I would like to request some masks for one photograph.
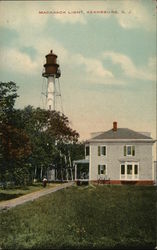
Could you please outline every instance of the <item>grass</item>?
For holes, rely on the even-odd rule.
[[[43,188],[43,187],[42,183],[35,183],[29,186],[17,187],[4,189],[0,188],[0,201],[3,201],[12,199],[17,198],[23,195],[37,191],[42,190]],[[48,188],[53,187],[57,185],[58,184],[49,184],[45,187]]]
[[[62,190],[38,199],[10,210],[0,213],[1,232],[0,235],[0,248],[5,249],[62,249],[66,248],[71,249],[88,248],[93,249],[120,248],[154,248],[156,244],[156,192],[155,187],[151,186],[147,187],[131,186],[86,186],[84,187],[73,187]]]

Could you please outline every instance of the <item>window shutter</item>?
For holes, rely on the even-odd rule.
[[[89,146],[86,146],[86,156],[89,156]]]
[[[134,165],[134,174],[137,175],[138,173],[138,165]]]
[[[124,146],[124,156],[126,156],[126,146]]]
[[[125,173],[125,165],[121,165],[121,175],[124,175]]]
[[[98,156],[100,156],[100,146],[98,146]]]
[[[135,146],[132,146],[132,155],[135,156]]]
[[[103,146],[103,155],[106,155],[106,146]]]
[[[100,176],[100,165],[98,165],[98,173]]]

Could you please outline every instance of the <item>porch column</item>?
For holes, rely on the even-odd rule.
[[[70,167],[71,174],[71,178],[73,182],[73,172],[72,167]]]
[[[77,178],[77,164],[75,164],[75,181]]]

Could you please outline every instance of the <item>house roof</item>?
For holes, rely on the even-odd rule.
[[[117,130],[115,131],[112,129],[109,130],[105,132],[103,132],[100,134],[90,139],[92,140],[99,139],[97,140],[102,139],[152,139],[151,137],[143,134],[139,132],[137,132],[127,128],[117,128]]]

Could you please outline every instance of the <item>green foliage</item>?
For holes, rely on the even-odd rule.
[[[29,166],[28,164],[24,164],[22,167],[20,164],[20,167],[14,169],[14,180],[16,184],[17,185],[21,186],[25,186],[31,183],[32,181],[31,176],[29,170]]]
[[[17,93],[17,89],[16,83],[12,82],[7,82],[9,83],[4,82],[0,82],[0,121],[6,121],[10,120],[10,116],[14,108],[15,101],[18,96]]]
[[[29,106],[22,110],[17,110],[18,116],[23,118],[17,120],[18,122],[17,126],[21,127],[21,125],[29,137],[31,142],[31,146],[32,152],[31,156],[29,158],[29,162],[32,166],[32,168],[37,169],[38,176],[34,176],[39,178],[39,174],[41,167],[45,173],[46,169],[51,165],[55,165],[59,170],[65,166],[65,157],[69,158],[70,151],[69,148],[74,148],[78,139],[78,133],[70,128],[68,118],[62,114],[62,116],[59,112],[53,111],[49,111],[38,108],[36,109],[30,106]]]
[[[13,82],[7,82],[9,83],[0,82],[0,150],[1,150],[0,154],[1,158],[0,165],[0,181],[7,181],[10,176],[10,181],[15,181],[16,183],[17,177],[16,179],[17,173],[17,168],[21,168],[21,164],[25,166],[27,159],[31,152],[30,143],[28,136],[22,128],[17,128],[16,123],[17,118],[16,113],[14,107],[15,101],[18,96],[17,93],[17,85]],[[26,180],[25,176],[21,175],[22,180]]]
[[[50,195],[41,198],[37,200],[15,208],[0,214],[1,231],[0,238],[0,248],[5,249],[65,249],[63,248],[77,249],[88,248],[92,249],[119,248],[154,248],[156,235],[155,234],[156,223],[155,219],[156,209],[156,192],[155,187],[116,186],[89,186],[87,187],[74,187],[59,191]]]
[[[50,111],[39,108],[33,108],[32,106],[28,106],[23,109],[15,109],[14,106],[16,98],[18,97],[17,92],[17,85],[13,82],[6,83],[2,82],[0,84],[0,181],[8,181],[8,178],[17,185],[27,184],[35,178],[42,178],[42,174],[45,174],[47,169],[51,164],[58,168],[58,172],[64,168],[72,165],[73,157],[76,153],[75,149],[79,147],[78,140],[79,134],[69,126],[69,120],[65,115],[55,111]]]

